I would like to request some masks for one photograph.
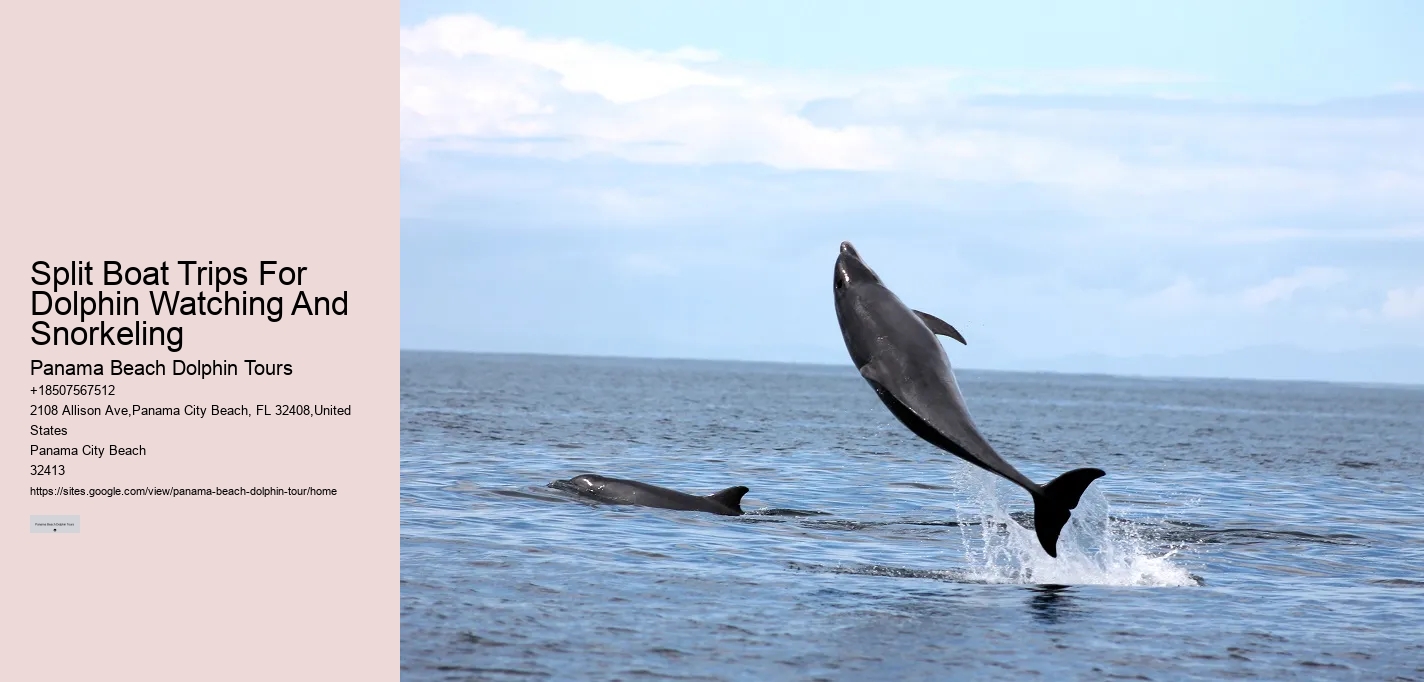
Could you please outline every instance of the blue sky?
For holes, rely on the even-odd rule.
[[[837,242],[849,238],[903,300],[955,323],[971,344],[951,352],[956,366],[1099,371],[1131,358],[1133,371],[1178,374],[1177,356],[1300,356],[1267,375],[1424,382],[1424,56],[1424,6],[1417,3],[1192,3],[1192,11],[1151,3],[658,3],[403,3],[401,32],[402,346],[413,348],[845,362],[828,282]],[[1192,372],[1252,376],[1257,359]],[[1383,353],[1391,360],[1368,373],[1350,360]]]

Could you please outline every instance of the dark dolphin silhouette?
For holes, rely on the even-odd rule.
[[[848,351],[857,368],[895,417],[922,439],[969,462],[1018,484],[1030,493],[1034,502],[1035,531],[1041,545],[1050,556],[1056,557],[1056,541],[1087,486],[1105,472],[1095,468],[1074,469],[1040,487],[1005,461],[977,430],[969,414],[937,333],[966,343],[957,330],[939,318],[908,308],[869,268],[849,242],[842,242],[834,273],[834,294],[837,316]]]
[[[637,481],[605,477],[593,474],[583,474],[570,479],[551,482],[548,487],[563,490],[611,504],[625,504],[679,510],[708,512],[717,514],[734,516],[744,514],[739,503],[749,489],[744,486],[734,486],[708,496],[698,496]]]

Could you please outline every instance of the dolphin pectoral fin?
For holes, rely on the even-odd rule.
[[[859,368],[859,371],[863,378],[867,380],[878,384],[879,382],[873,365],[868,364]]]
[[[883,374],[875,362],[871,361],[858,369],[863,378],[871,382],[877,386],[883,386],[887,383]]]
[[[749,490],[746,486],[733,486],[706,497],[733,510],[741,514],[740,502],[742,498]]]
[[[894,391],[893,370],[887,371],[872,360],[860,369],[860,373],[871,385],[895,417],[923,439],[935,444],[938,433],[921,410],[917,410],[905,401],[904,397]]]
[[[959,332],[951,325],[937,317],[921,311],[915,310],[913,312],[920,317],[920,318],[933,333],[951,338],[958,341],[962,344],[967,345],[967,342]]]

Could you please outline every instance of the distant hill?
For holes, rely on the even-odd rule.
[[[1313,351],[1286,345],[1252,347],[1211,355],[1114,357],[1095,354],[1081,354],[1021,363],[1023,369],[1076,373],[1098,373],[1122,375],[1307,380],[1364,383],[1424,384],[1424,347],[1401,346],[1338,352]]]

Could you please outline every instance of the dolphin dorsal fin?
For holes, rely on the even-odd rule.
[[[741,512],[740,504],[741,498],[750,490],[744,486],[733,486],[713,494],[706,496],[710,499],[731,509]]]
[[[951,338],[958,341],[962,344],[967,345],[967,342],[959,332],[951,325],[937,317],[921,311],[915,310],[913,312],[920,317],[920,318],[933,333]]]

